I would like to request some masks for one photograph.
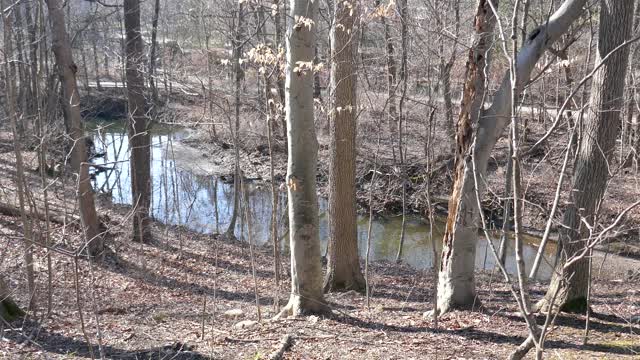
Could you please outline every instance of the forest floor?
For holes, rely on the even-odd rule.
[[[294,319],[273,320],[276,289],[282,307],[287,300],[289,279],[288,259],[282,259],[283,278],[279,286],[275,285],[271,249],[254,248],[252,264],[249,244],[190,232],[182,228],[153,224],[154,241],[148,245],[130,242],[126,219],[128,207],[101,207],[100,211],[111,219],[107,251],[103,259],[80,258],[75,272],[73,258],[56,251],[51,252],[51,288],[48,287],[47,254],[43,248],[36,246],[34,252],[39,304],[37,312],[6,327],[0,345],[0,359],[72,359],[100,357],[115,359],[263,359],[278,349],[281,338],[291,334],[294,344],[285,354],[286,359],[503,359],[526,338],[526,327],[508,290],[498,273],[480,272],[477,277],[477,287],[483,307],[474,311],[454,311],[439,318],[438,328],[422,314],[431,308],[434,282],[433,273],[417,271],[402,265],[379,262],[370,265],[371,300],[368,308],[364,296],[353,292],[329,294],[326,298],[334,313],[328,318],[311,316]],[[640,318],[640,262],[614,276],[609,270],[597,271],[593,289],[592,312],[588,345],[582,345],[585,317],[581,315],[559,315],[546,344],[548,358],[612,359],[640,358]],[[22,246],[16,217],[0,216],[0,237],[2,241],[2,271],[14,291],[13,296],[23,307],[27,302]],[[52,240],[58,250],[77,247],[80,236],[74,228],[53,224]],[[530,289],[535,300],[544,295],[545,283],[533,283]],[[47,316],[47,294],[53,288],[51,311]],[[256,291],[261,308],[256,307]],[[80,308],[86,333],[82,329]]]
[[[34,246],[38,309],[26,319],[5,327],[0,347],[0,359],[70,359],[100,357],[119,359],[263,359],[276,350],[283,336],[291,335],[294,341],[284,358],[297,359],[369,359],[414,358],[418,359],[505,358],[528,334],[506,285],[498,273],[478,272],[476,285],[483,307],[471,312],[452,312],[441,317],[437,328],[422,313],[432,308],[434,278],[432,272],[415,270],[406,266],[382,262],[370,264],[371,305],[367,308],[364,296],[352,292],[326,295],[335,314],[327,318],[309,317],[272,321],[276,289],[283,307],[288,297],[289,259],[282,258],[283,280],[275,286],[272,250],[265,248],[254,249],[255,281],[253,277],[250,245],[191,232],[183,228],[154,223],[154,241],[150,244],[130,243],[129,208],[98,200],[99,214],[109,230],[106,253],[102,259],[79,258],[76,272],[74,258],[68,255],[81,244],[77,226],[52,223],[49,254],[43,247]],[[559,315],[547,342],[548,358],[612,359],[640,357],[640,259],[611,257],[601,267],[599,260],[594,262],[593,310],[588,343],[582,346],[585,317],[580,315]],[[397,183],[390,151],[377,151],[374,128],[365,123],[359,137],[359,203],[364,206],[374,153],[379,152],[377,169],[384,174],[374,188],[376,213],[397,213]],[[22,228],[16,215],[0,214],[0,269],[20,306],[25,307],[28,301],[22,253]],[[563,144],[558,139],[541,161],[524,162],[528,200],[547,212]],[[192,127],[191,134],[181,145],[195,168],[213,160],[228,177],[232,155],[228,137],[209,142],[204,127]],[[268,152],[264,151],[265,138],[259,128],[248,129],[242,143],[243,168],[247,177],[268,180]],[[408,162],[412,166],[410,211],[424,211],[424,182],[418,177],[428,169],[420,151],[420,123],[410,122],[413,129]],[[0,131],[0,203],[13,197],[15,167],[10,134]],[[607,214],[614,214],[638,196],[634,175],[621,171],[609,190]],[[449,175],[447,166],[436,165],[440,172],[433,175],[432,186],[440,211],[445,211]],[[492,189],[501,189],[506,145],[499,142],[488,180]],[[27,180],[34,195],[41,193],[40,181],[35,169],[35,153],[26,148]],[[59,191],[62,185],[53,185],[52,210],[64,213],[73,194],[68,182],[66,199]],[[321,132],[319,178],[322,192],[327,183],[327,135]],[[283,180],[285,164],[282,141],[276,163],[279,182]],[[543,297],[547,283],[532,283],[531,290],[534,300]],[[627,220],[625,230],[634,230],[640,222],[637,210]],[[541,229],[531,212],[526,219],[531,229]],[[192,107],[178,104],[173,114],[186,114]],[[35,222],[37,240],[43,233],[42,223]],[[52,293],[51,312],[47,315],[47,294]],[[433,155],[439,164],[446,164],[446,156]],[[495,203],[496,196],[489,192],[487,204]],[[260,303],[260,322],[255,292]],[[33,204],[42,204],[36,195]],[[623,243],[635,244],[626,237]],[[541,136],[534,132],[531,139]]]

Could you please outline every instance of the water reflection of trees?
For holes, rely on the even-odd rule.
[[[233,210],[233,185],[213,175],[202,175],[180,168],[174,159],[172,142],[176,136],[167,133],[152,136],[152,214],[154,218],[166,224],[183,225],[192,230],[207,233],[215,233],[229,225]],[[96,176],[94,187],[97,191],[109,196],[114,203],[131,204],[128,136],[122,131],[112,131],[103,129],[95,133],[94,141],[98,150],[106,153],[103,162],[115,164],[112,169]],[[242,207],[246,206],[251,222],[253,239],[256,245],[266,245],[270,242],[271,193],[261,185],[249,182],[245,184],[248,194],[248,204],[241,203]],[[416,217],[406,229],[406,262],[417,268],[428,268],[432,265],[431,239],[427,237],[426,225]],[[399,219],[395,218],[374,219],[372,234],[372,260],[393,259],[400,226]],[[283,250],[288,249],[287,203],[286,194],[280,193],[278,201],[278,226]],[[320,227],[323,249],[327,245],[326,201],[320,199]],[[244,207],[239,213],[240,217],[235,230],[236,237],[246,240],[247,228]],[[493,268],[492,260],[484,261],[483,255],[486,242],[480,241],[478,245],[476,264],[478,268]],[[366,247],[366,218],[362,217],[359,221],[358,229],[359,247],[364,254]],[[442,224],[437,224],[434,233],[437,248],[441,248]],[[530,253],[535,254],[535,244],[526,244],[532,249],[525,249],[525,255]],[[548,276],[550,269],[542,269],[541,276]],[[507,262],[507,268],[511,268],[512,257]]]

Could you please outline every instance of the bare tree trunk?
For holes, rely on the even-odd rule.
[[[275,53],[279,53],[278,52],[281,46],[283,46],[282,25],[282,18],[286,18],[286,16],[282,17],[281,15],[281,11],[285,11],[287,5],[285,5],[283,10],[280,9],[280,0],[273,0],[276,10],[273,16],[274,25],[275,31]],[[284,106],[285,98],[285,93],[284,78],[279,70],[277,72],[277,76],[276,81],[277,85],[277,89],[279,97],[279,103]],[[285,115],[282,111],[278,116],[279,116],[281,124],[283,137],[286,143],[287,136],[287,132]]]
[[[27,98],[29,95],[29,89],[30,83],[28,79],[29,73],[25,68],[26,63],[23,49],[23,45],[25,42],[23,38],[23,28],[22,21],[21,6],[14,6],[11,10],[14,14],[15,27],[13,29],[15,36],[15,49],[17,57],[17,61],[16,65],[18,72],[19,86],[16,93],[17,96],[16,103],[21,109],[27,109]],[[23,117],[18,123],[18,128],[20,136],[22,137],[28,125]]]
[[[154,8],[154,12],[152,20],[151,43],[149,65],[149,85],[151,89],[152,99],[153,104],[157,105],[159,102],[158,90],[156,84],[156,65],[157,35],[158,22],[160,9],[160,0],[155,0]],[[208,48],[208,42],[207,45]]]
[[[634,154],[635,171],[638,172],[640,168],[640,115],[638,115],[635,120],[634,133],[634,141],[632,145],[632,150]],[[634,24],[633,33],[637,34],[640,29],[640,2],[638,2],[635,9],[634,18]],[[635,44],[630,60],[632,66],[637,66],[638,61],[640,60],[640,45]],[[630,97],[634,106],[638,105],[637,93],[635,85],[637,85],[637,81],[635,79],[635,75],[632,70],[631,77],[633,79],[634,86]]]
[[[34,13],[33,15],[31,5],[28,1],[25,5],[25,14],[27,22],[29,39],[30,67],[31,92],[32,100],[29,104],[30,113],[36,115],[36,131],[39,127],[41,119],[39,111],[40,107],[38,92],[39,92],[38,67],[38,56],[37,25],[37,19]]]
[[[243,13],[244,7],[242,2],[238,2],[237,21],[235,31],[235,37],[233,43],[233,55],[235,79],[234,98],[235,98],[234,105],[235,120],[234,129],[230,129],[232,133],[234,144],[235,163],[234,180],[233,214],[226,232],[227,237],[233,237],[240,205],[240,178],[242,174],[239,163],[240,159],[239,138],[240,122],[241,100],[241,84],[244,74],[240,60],[243,50],[242,41],[243,25],[244,17]]]
[[[394,51],[395,52],[393,41],[391,34],[391,27],[389,24],[385,13],[381,17],[381,22],[384,29],[384,37],[386,50],[387,84],[387,92],[388,98],[387,102],[389,129],[392,138],[395,133],[395,124],[397,120],[396,100],[395,99],[397,72]],[[382,6],[380,0],[376,0],[376,7]]]
[[[330,311],[323,297],[321,256],[319,234],[318,202],[316,187],[316,173],[318,144],[315,131],[313,100],[313,72],[309,65],[313,63],[314,55],[316,16],[319,2],[315,0],[290,0],[290,18],[294,20],[288,24],[285,95],[288,142],[288,159],[287,174],[288,196],[289,228],[291,263],[291,292],[289,302],[279,315],[283,316],[290,315],[296,316],[311,313],[326,313]]]
[[[464,155],[471,146],[473,138],[472,127],[463,125],[469,120],[461,122],[459,118],[456,157],[456,176],[453,190],[449,205],[449,210],[443,248],[439,289],[439,311],[443,312],[455,307],[463,307],[474,303],[475,296],[474,266],[479,214],[480,210],[477,205],[476,192],[482,196],[485,188],[484,182],[489,157],[496,143],[501,136],[510,119],[512,94],[511,75],[508,71],[495,95],[491,106],[483,111],[479,119],[473,145],[473,157]],[[569,27],[582,13],[586,0],[566,0],[549,19],[546,23],[532,31],[517,56],[517,83],[514,89],[519,93],[528,81],[537,62],[547,49],[565,33]],[[469,109],[464,109],[467,104],[463,98],[461,116],[470,116],[465,114]],[[480,5],[488,6],[488,0],[479,0]],[[476,60],[483,60],[482,52],[479,57],[471,57]],[[473,159],[477,173],[473,177]],[[479,180],[477,190],[474,177]],[[492,14],[490,9],[482,14]],[[476,25],[486,23],[476,21]],[[478,101],[483,100],[473,96]],[[483,68],[474,68],[479,71]]]
[[[559,261],[546,296],[537,306],[547,311],[552,296],[558,291],[555,304],[563,311],[584,313],[587,309],[588,269],[589,263],[587,258],[580,259],[566,268],[565,263],[584,250],[589,241],[589,232],[583,221],[595,226],[597,210],[603,198],[609,178],[610,165],[620,127],[621,113],[623,108],[624,88],[630,50],[626,47],[611,55],[607,61],[595,74],[592,81],[590,108],[584,120],[582,141],[579,147],[569,205],[563,216],[563,225],[560,230],[558,253]],[[604,57],[629,38],[631,34],[634,1],[601,0],[599,37],[596,63],[600,63]]]
[[[329,206],[329,244],[327,272],[324,287],[325,292],[351,290],[364,291],[365,283],[360,266],[358,249],[356,195],[356,167],[357,89],[356,57],[358,45],[357,34],[354,30],[354,25],[359,13],[355,2],[344,1],[335,4],[335,13],[331,36],[332,58],[331,83],[330,143]]]
[[[84,43],[85,42],[83,37],[82,36],[79,42],[80,42],[80,50],[79,48],[81,58],[83,74],[85,90],[86,90],[89,95],[91,91],[89,81],[88,68],[86,60],[86,54],[85,50]]]
[[[131,156],[130,162],[131,172],[132,200],[134,209],[133,224],[133,241],[150,242],[151,234],[149,212],[151,197],[151,180],[150,167],[151,163],[150,148],[150,136],[148,130],[144,92],[144,79],[141,71],[143,62],[143,47],[140,29],[140,0],[124,0],[124,20],[126,35],[126,77],[128,101],[129,124],[128,131]]]
[[[451,73],[457,57],[457,50],[460,25],[460,0],[456,0],[453,5],[453,9],[455,20],[454,43],[450,56],[446,60],[445,55],[444,36],[441,36],[439,53],[440,61],[439,65],[440,79],[442,83],[442,88],[445,112],[445,129],[451,140],[451,146],[450,151],[454,150],[453,144],[455,144],[454,107],[452,99],[451,78]],[[445,23],[447,19],[442,19],[441,14],[437,14],[437,22],[439,27],[444,28],[449,25]],[[430,81],[429,77],[427,80]],[[441,5],[448,6],[443,4]]]
[[[96,255],[102,252],[104,248],[104,243],[99,225],[99,221],[95,206],[93,192],[90,181],[84,127],[80,112],[80,97],[78,92],[76,76],[77,67],[73,61],[69,39],[65,26],[65,17],[60,0],[47,0],[53,45],[53,49],[62,83],[64,112],[70,126],[70,136],[74,143],[72,150],[72,162],[74,171],[78,174],[77,200],[88,252],[92,255]]]
[[[468,53],[461,105],[457,126],[455,153],[455,169],[452,195],[449,201],[449,210],[444,237],[438,288],[438,307],[437,311],[441,314],[453,308],[470,307],[476,300],[474,277],[474,269],[476,249],[475,241],[463,241],[462,239],[475,238],[477,233],[476,228],[470,228],[469,224],[477,224],[478,214],[475,203],[475,193],[464,187],[466,181],[473,181],[471,161],[469,154],[473,139],[472,130],[480,115],[485,94],[486,80],[485,75],[490,62],[490,51],[496,19],[487,0],[478,0],[475,19],[475,37]]]
[[[16,69],[10,66],[10,62],[15,60],[13,58],[14,54],[12,34],[13,30],[13,20],[10,16],[11,10],[5,8],[4,0],[0,0],[0,10],[2,14],[3,24],[4,42],[3,57],[5,77],[6,101],[6,111],[10,122],[13,138],[13,145],[15,157],[16,175],[15,181],[19,203],[21,220],[23,231],[24,258],[27,280],[27,289],[29,296],[29,310],[34,310],[36,302],[35,284],[32,249],[33,244],[32,225],[26,211],[25,187],[24,170],[21,146],[21,142],[19,138],[16,107],[17,105],[15,85],[16,79]],[[1,310],[7,310],[7,317],[12,314],[17,315],[16,311],[9,302],[6,304],[2,302],[3,307]],[[0,283],[0,292],[4,292],[4,284]]]
[[[96,85],[98,91],[102,91],[102,88],[100,78],[99,66],[99,62],[97,54],[97,50],[96,41],[92,41],[92,53],[94,60],[94,69]]]

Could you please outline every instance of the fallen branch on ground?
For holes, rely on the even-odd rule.
[[[283,356],[286,351],[292,346],[293,342],[293,336],[290,334],[286,334],[282,339],[279,346],[278,350],[277,350],[268,357],[269,360],[278,360],[282,359]]]

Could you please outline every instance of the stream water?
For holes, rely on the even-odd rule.
[[[192,163],[190,167],[181,166],[180,160],[174,156],[173,144],[188,135],[187,131],[156,126],[152,132],[151,168],[153,185],[152,214],[155,219],[166,224],[185,226],[191,230],[203,233],[224,232],[229,224],[233,209],[233,184],[226,183],[216,176],[197,174],[184,168],[194,168]],[[103,165],[106,170],[95,173],[94,186],[95,191],[110,196],[112,203],[131,204],[131,196],[128,139],[125,127],[121,123],[101,122],[93,124],[95,149],[97,153],[104,153],[104,157],[93,160],[98,165]],[[427,269],[433,267],[433,256],[428,222],[416,216],[409,216],[406,223],[403,261],[417,269]],[[271,194],[269,186],[247,183],[251,236],[257,245],[268,245],[271,213]],[[375,218],[372,223],[370,260],[395,260],[402,224],[401,217]],[[496,263],[486,240],[480,239],[477,246],[476,269],[493,269]],[[368,216],[358,216],[358,237],[360,253],[364,258],[366,252]],[[528,268],[532,263],[538,248],[538,239],[524,236],[524,256]],[[320,234],[323,250],[326,249],[327,239],[326,200],[320,198]],[[286,205],[286,193],[281,193],[279,200],[279,234],[286,234],[286,226],[283,210]],[[439,218],[433,228],[433,237],[440,252],[445,222]],[[238,216],[235,233],[238,238],[247,239],[247,222],[244,216]],[[551,267],[543,261],[537,277],[541,280],[548,280],[551,274]],[[510,251],[505,267],[512,273],[516,271],[515,257]],[[555,248],[549,245],[547,258],[551,258]],[[283,251],[287,251],[288,242],[283,240]],[[497,234],[493,242],[497,248],[499,243]]]

